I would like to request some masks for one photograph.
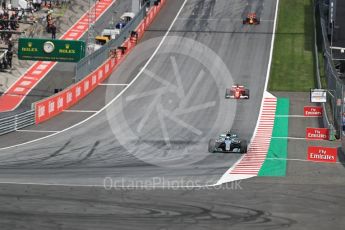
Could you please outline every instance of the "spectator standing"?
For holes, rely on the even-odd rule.
[[[54,23],[52,23],[51,26],[52,39],[56,39],[56,29],[57,29]]]
[[[7,62],[10,68],[12,68],[12,64],[13,52],[12,50],[8,50],[6,54]]]
[[[52,7],[52,1],[50,0],[48,4],[47,2],[49,1],[45,0],[44,6],[50,8]]]
[[[9,15],[7,11],[5,11],[3,17],[3,21],[4,19],[3,24],[5,29],[8,29],[9,27]]]
[[[52,21],[52,12],[49,10],[46,16],[46,18],[47,24],[51,19]]]
[[[41,9],[41,5],[42,1],[40,0],[33,0],[33,6],[35,11],[39,11]]]
[[[12,51],[13,47],[13,43],[12,38],[9,38],[8,43],[8,51]]]
[[[53,11],[49,10],[46,17],[47,25],[47,32],[50,33],[51,31],[51,27],[53,19],[52,16],[52,12]]]
[[[4,33],[0,33],[0,37],[1,41],[4,41],[5,39],[5,34]],[[0,24],[0,30],[4,30],[4,28],[3,24]]]
[[[10,17],[10,23],[9,23],[11,30],[16,30],[17,28],[16,18],[16,14],[14,12]]]

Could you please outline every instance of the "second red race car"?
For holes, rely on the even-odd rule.
[[[260,20],[257,16],[256,13],[249,13],[245,19],[243,19],[243,24],[247,24],[254,25],[260,24]]]
[[[225,98],[228,99],[249,99],[249,89],[248,89],[243,86],[239,85],[235,85],[230,88],[227,88],[225,94]]]

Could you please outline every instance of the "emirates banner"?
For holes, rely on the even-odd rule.
[[[316,106],[305,106],[304,109],[304,116],[309,117],[321,117],[323,113],[322,107]]]
[[[329,140],[329,129],[325,128],[307,128],[306,131],[306,139],[313,140]]]
[[[307,156],[307,160],[318,162],[334,163],[337,162],[337,148],[324,147],[320,146],[309,146],[308,149]]]

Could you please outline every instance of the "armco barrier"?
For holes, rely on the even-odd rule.
[[[33,105],[35,110],[35,120],[36,124],[41,123],[59,114],[65,110],[69,108],[78,102],[87,95],[93,90],[111,74],[115,69],[124,59],[129,52],[133,49],[136,44],[128,37],[125,42],[121,45],[127,48],[123,56],[119,57],[110,57],[101,65],[97,69],[77,83],[62,91],[61,92],[50,97],[37,102]],[[145,18],[138,26],[135,31],[138,33],[138,40],[142,37],[145,30],[152,22],[155,17],[158,13],[166,0],[161,0],[159,5],[151,7]]]
[[[22,113],[16,115],[0,119],[0,135],[15,131],[22,128],[35,124],[35,113],[33,110]]]

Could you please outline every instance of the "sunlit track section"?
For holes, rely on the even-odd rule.
[[[50,131],[58,131],[54,125],[67,118],[81,117],[82,121],[72,126],[68,123],[61,125],[63,131],[23,144],[1,149],[1,181],[23,183],[86,185],[102,185],[105,177],[111,177],[116,187],[130,185],[134,182],[146,182],[158,177],[162,179],[155,186],[172,187],[177,180],[178,187],[189,186],[189,182],[197,186],[208,186],[216,184],[221,176],[244,155],[238,154],[210,154],[207,150],[207,141],[226,129],[240,130],[239,136],[249,141],[257,129],[263,96],[267,60],[272,34],[255,36],[243,34],[232,36],[220,34],[182,34],[178,39],[172,30],[196,30],[207,27],[207,24],[193,23],[175,24],[179,17],[196,17],[193,13],[194,5],[203,1],[178,0],[180,1],[166,1],[167,5],[151,28],[166,28],[166,33],[162,34],[148,33],[144,41],[154,40],[137,47],[136,52],[125,60],[120,68],[104,84],[129,84],[118,90],[119,94],[112,93],[115,87],[108,87],[109,95],[105,95],[107,105],[84,120],[85,114],[75,113],[65,113],[59,118],[41,126]],[[205,18],[216,15],[220,17],[235,13],[234,18],[241,18],[238,9],[244,9],[242,0],[235,1],[221,0],[219,1],[205,1],[205,5],[197,16]],[[229,104],[237,101],[224,99],[224,88],[232,84],[230,69],[234,74],[234,80],[244,84],[255,91],[256,96],[247,101],[240,101],[233,107]],[[155,113],[150,113],[150,106],[156,94],[149,97],[143,97],[143,93],[154,92],[162,87],[166,89],[164,97],[154,105]],[[89,96],[87,104],[69,109],[91,110],[100,108],[92,105],[99,100]],[[265,12],[266,18],[273,18],[275,0],[272,0]],[[175,111],[180,112],[180,107],[189,113],[193,109],[193,114],[183,114],[177,118],[172,117]],[[260,31],[272,31],[271,24],[250,29]],[[242,23],[225,25],[225,30],[233,28],[242,29]],[[149,73],[153,73],[170,84],[164,84]],[[142,126],[138,126],[146,113],[150,118],[148,123],[144,118]],[[196,111],[196,109],[210,108],[205,112]],[[41,158],[49,160],[37,163]],[[240,176],[243,174],[232,174],[227,176]],[[184,95],[179,88],[187,90]],[[18,175],[25,172],[24,179]],[[190,39],[192,43],[182,43]],[[215,108],[210,107],[215,100]],[[229,120],[233,116],[235,123]],[[101,94],[94,90],[96,96]],[[199,43],[204,46],[197,48]],[[224,70],[220,67],[225,63]],[[50,108],[46,105],[45,112]],[[146,56],[141,59],[143,52]],[[39,171],[42,176],[37,177]],[[212,52],[218,55],[211,56]],[[11,166],[11,170],[6,169]]]
[[[258,173],[267,155],[268,150],[272,136],[277,100],[273,95],[267,92],[269,78],[273,55],[273,50],[275,39],[275,33],[273,33],[271,43],[269,62],[267,68],[267,72],[264,92],[263,97],[261,104],[261,108],[260,113],[254,133],[252,138],[251,143],[248,149],[248,153],[241,158],[228,170],[225,173],[216,184],[220,184],[238,180],[250,178],[258,175]],[[276,5],[274,22],[273,31],[276,31],[278,11],[279,4],[279,0],[277,0]]]
[[[257,128],[254,134],[247,153],[242,157],[240,161],[228,170],[216,184],[220,184],[242,179],[246,179],[252,177],[257,176],[260,170],[262,165],[266,158],[269,148],[272,136],[273,129],[276,110],[277,100],[278,99],[271,94],[265,91],[262,107],[260,114]]]

